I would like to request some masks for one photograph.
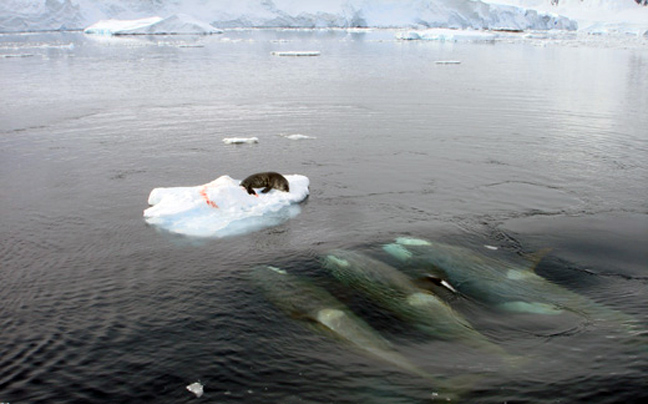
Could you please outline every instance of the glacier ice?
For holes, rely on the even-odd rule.
[[[199,237],[223,237],[244,234],[280,224],[300,213],[299,203],[309,196],[309,179],[301,175],[286,175],[290,188],[290,193],[272,189],[267,194],[250,195],[240,185],[240,180],[236,180],[224,174],[215,180],[202,185],[186,187],[154,188],[147,199],[150,207],[144,210],[144,218],[147,223],[173,233]]]
[[[167,16],[194,15],[218,28],[267,27],[331,28],[370,27],[388,28],[421,27],[471,28],[480,29],[504,28],[511,29],[558,29],[574,28],[573,21],[550,13],[539,12],[510,5],[494,4],[481,0],[305,0],[299,2],[292,0],[244,0],[237,2],[222,0],[161,0],[142,2],[127,0],[14,0],[0,3],[0,32],[49,30],[54,29],[82,29],[101,20],[134,20],[159,15]],[[163,22],[158,22],[158,29],[168,31]]]

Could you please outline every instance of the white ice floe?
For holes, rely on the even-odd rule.
[[[432,28],[434,29],[412,30],[396,33],[396,38],[403,40],[419,40],[430,41],[453,42],[490,42],[497,39],[497,34],[492,32],[473,30],[464,30],[440,28]]]
[[[224,32],[207,23],[196,19],[188,15],[182,14],[176,14],[165,18],[157,16],[140,19],[130,20],[120,20],[114,19],[102,20],[84,29],[84,33],[88,34],[107,35],[150,35],[195,34],[205,35],[221,33]]]
[[[309,140],[316,139],[316,137],[300,134],[281,134],[280,136],[290,140]]]
[[[319,51],[274,51],[270,54],[277,56],[294,56],[292,57],[301,56],[320,56],[321,52]]]
[[[285,192],[274,189],[265,194],[258,192],[258,196],[248,194],[246,190],[240,186],[240,180],[233,179],[226,174],[209,183],[188,187],[156,188],[151,191],[148,200],[150,207],[144,211],[144,217],[147,223],[173,233],[199,237],[223,237],[248,233],[280,224],[297,215],[301,209],[298,204],[309,195],[309,179],[301,175],[286,175],[291,192]]]
[[[204,387],[201,383],[197,382],[195,382],[185,387],[187,390],[195,394],[198,398],[202,396],[204,392]]]
[[[232,137],[230,138],[225,138],[223,139],[223,143],[228,144],[253,144],[258,143],[259,139],[256,137]]]

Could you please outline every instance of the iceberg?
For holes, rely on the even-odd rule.
[[[206,35],[222,33],[223,31],[214,27],[208,23],[197,20],[190,16],[183,14],[177,14],[166,18],[157,16],[132,20],[116,20],[114,19],[102,20],[84,29],[84,33],[88,34],[107,35],[175,35],[179,34],[202,35]]]
[[[186,187],[154,188],[147,199],[150,207],[144,210],[143,216],[147,223],[172,233],[198,237],[210,237],[219,238],[247,233],[278,225],[299,214],[301,209],[298,204],[309,196],[309,179],[303,175],[285,175],[289,183],[290,192],[285,192],[274,189],[265,194],[261,193],[257,196],[248,194],[246,190],[240,186],[240,181],[224,175],[211,182],[202,185]]]

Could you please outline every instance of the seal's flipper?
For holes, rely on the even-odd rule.
[[[262,190],[261,193],[265,193],[263,194],[270,192],[268,191],[272,190],[272,186],[268,186]]]

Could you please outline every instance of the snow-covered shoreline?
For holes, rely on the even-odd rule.
[[[178,15],[185,15],[187,19],[194,19],[194,24],[215,29],[268,28],[383,28],[421,29],[438,28],[508,31],[579,30],[597,34],[615,33],[640,36],[648,35],[648,8],[637,4],[634,0],[561,0],[556,4],[550,0],[293,0],[244,0],[234,3],[224,0],[162,0],[154,2],[144,2],[132,0],[7,0],[0,3],[0,33],[17,32],[84,30],[103,20],[134,20],[156,18],[165,19]],[[163,33],[181,33],[167,26]]]

